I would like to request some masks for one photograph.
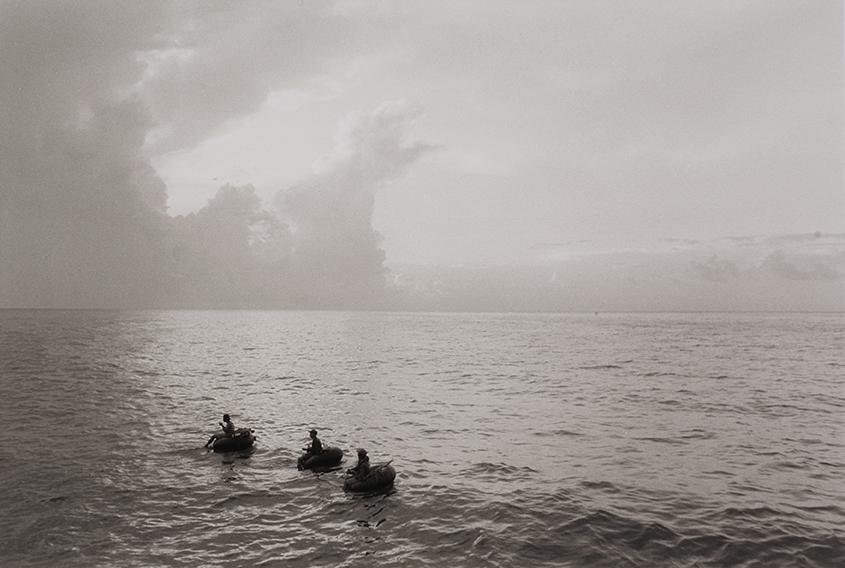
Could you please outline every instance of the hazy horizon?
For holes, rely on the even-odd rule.
[[[218,311],[273,312],[307,312],[344,313],[374,313],[415,314],[456,314],[553,315],[624,315],[697,314],[705,315],[736,314],[778,315],[799,314],[841,314],[840,310],[823,311],[811,310],[774,310],[770,311],[760,310],[740,311],[736,310],[724,311],[713,310],[703,311],[681,310],[654,311],[648,310],[606,311],[607,312],[584,310],[562,311],[541,311],[535,310],[513,311],[479,310],[464,311],[453,309],[430,310],[426,309],[402,308],[312,308],[305,307],[285,308],[248,307],[240,308],[219,307],[215,308],[158,307],[152,308],[98,308],[76,307],[65,308],[47,307],[24,307],[0,307],[1,311],[46,312],[52,311],[111,312],[176,312],[183,311],[214,312]]]
[[[0,2],[0,308],[381,309],[397,311],[570,312],[843,312],[845,305],[845,67],[842,2],[808,4],[795,1],[647,2],[401,2],[144,2]]]

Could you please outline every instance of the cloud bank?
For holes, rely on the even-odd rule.
[[[70,4],[4,2],[0,10],[0,164],[0,305],[14,306],[120,305],[127,299],[136,302],[148,301],[148,290],[160,288],[159,269],[166,253],[163,247],[165,189],[141,150],[152,123],[147,110],[130,87],[142,77],[143,67],[135,59],[136,51],[157,33],[160,14],[155,4],[138,7],[90,3],[79,9]]]
[[[784,214],[795,201],[842,203],[832,190],[841,175],[841,130],[829,127],[842,112],[828,100],[841,94],[841,73],[812,74],[803,62],[827,51],[828,43],[813,31],[828,29],[825,9],[813,14],[778,50],[803,54],[787,61],[790,84],[811,85],[810,92],[781,89],[781,72],[747,55],[735,74],[729,73],[748,36],[721,27],[726,18],[745,30],[763,9],[751,3],[734,14],[731,2],[719,4],[690,42],[685,26],[674,26],[670,46],[689,45],[693,54],[668,48],[660,33],[650,34],[632,50],[633,29],[666,32],[648,10],[610,19],[590,2],[529,11],[504,2],[481,14],[473,2],[433,11],[424,3],[374,10],[368,2],[254,2],[241,3],[127,2],[42,3],[0,0],[0,307],[372,308],[478,310],[844,309],[845,238],[819,232],[763,237],[741,235],[721,242],[681,236],[646,249],[590,250],[591,238],[577,238],[582,228],[634,233],[651,219],[673,219],[663,230],[685,225],[695,212],[710,227],[727,207],[733,217],[754,220],[717,191],[736,195],[747,185],[773,187],[770,200],[755,201],[754,211]],[[372,91],[359,90],[354,112],[340,122],[334,146],[309,174],[265,202],[249,183],[224,184],[207,204],[185,216],[167,214],[168,189],[150,158],[192,147],[262,108],[275,93],[304,90],[356,67],[387,70]],[[510,263],[431,267],[390,265],[374,223],[378,199],[435,148],[413,137],[422,109],[412,103],[380,101],[405,88],[441,105],[434,132],[452,132],[444,157],[463,177],[430,177],[425,191],[463,195],[463,206],[437,212],[447,248],[510,245]],[[779,2],[761,23],[767,34],[792,29],[799,5]],[[722,70],[721,81],[749,70],[764,74],[728,97],[730,82],[713,91],[709,69]],[[698,11],[653,5],[662,23],[698,21]],[[740,173],[727,182],[703,164],[726,162]],[[794,160],[796,177],[785,182],[770,166],[785,160]],[[613,21],[611,41],[599,44],[585,32]],[[758,145],[768,139],[801,142],[798,153]],[[621,201],[618,188],[640,181],[635,201]],[[754,41],[750,54],[769,54],[770,42]],[[666,190],[688,186],[714,188],[715,194]],[[806,187],[822,200],[804,199],[793,189]],[[435,239],[437,229],[405,233]],[[661,179],[639,172],[657,164]],[[788,121],[769,119],[798,108]],[[568,34],[558,33],[561,20],[572,23]],[[529,234],[547,244],[530,248]],[[744,132],[732,145],[721,137]],[[568,53],[564,66],[555,66],[559,53]],[[678,215],[663,215],[665,201]],[[747,178],[748,163],[761,175]],[[606,160],[617,153],[616,170]],[[402,89],[389,80],[402,76]],[[700,215],[703,204],[715,214]]]
[[[532,249],[533,255],[527,256],[524,263],[493,266],[456,265],[445,269],[431,266],[393,265],[394,286],[404,294],[403,301],[415,309],[430,310],[529,311],[845,311],[845,235],[815,233],[766,237],[751,236],[705,241],[686,239],[664,239],[663,247],[656,246],[607,249],[586,239],[564,243],[542,243]]]
[[[257,109],[272,91],[317,75],[343,43],[346,33],[328,5],[305,8],[294,3],[256,2],[210,9],[193,3],[37,3],[5,2],[0,7],[0,188],[0,307],[371,307],[383,304],[384,254],[371,222],[375,191],[406,171],[428,148],[422,143],[406,143],[406,131],[420,110],[404,103],[385,103],[371,112],[352,115],[340,126],[336,147],[313,176],[280,193],[274,207],[263,204],[251,186],[223,186],[205,207],[192,214],[173,218],[166,214],[167,189],[150,164],[149,153],[194,145],[231,119]]]

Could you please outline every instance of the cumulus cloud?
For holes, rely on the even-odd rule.
[[[145,107],[129,87],[141,78],[143,69],[134,56],[157,34],[160,13],[158,4],[140,6],[105,3],[70,4],[4,2],[0,9],[0,224],[0,300],[7,305],[82,305],[121,304],[126,297],[140,303],[149,299],[149,291],[159,287],[165,189],[141,150],[151,122]]]
[[[349,118],[341,129],[336,149],[313,177],[304,181],[281,201],[283,213],[267,210],[251,186],[223,186],[204,208],[188,216],[172,218],[166,214],[167,189],[151,164],[149,154],[196,144],[229,120],[256,110],[274,90],[308,82],[332,66],[333,56],[346,45],[350,28],[329,3],[252,2],[239,5],[159,2],[28,3],[3,1],[0,5],[0,296],[0,306],[140,307],[165,305],[244,306],[344,305],[363,299],[374,301],[381,291],[383,253],[371,222],[375,190],[400,174],[428,148],[404,142],[407,127],[419,111],[409,105],[391,104]]]
[[[288,189],[279,192],[276,200],[278,208],[289,221],[295,232],[292,260],[296,278],[311,282],[307,300],[342,305],[353,299],[369,304],[381,297],[384,284],[384,253],[380,246],[381,237],[372,227],[375,194],[378,189],[405,172],[407,168],[433,147],[424,143],[406,141],[407,130],[422,110],[405,102],[387,102],[368,113],[360,112],[348,116],[339,127],[334,151],[316,164],[314,174]]]
[[[194,214],[175,218],[171,225],[171,262],[170,266],[171,286],[164,297],[173,305],[231,307],[283,306],[287,286],[284,278],[291,245],[291,235],[288,227],[274,214],[264,209],[252,185],[238,187],[227,185],[220,188],[207,205]]]
[[[171,220],[168,243],[172,254],[168,272],[172,285],[166,302],[176,305],[241,307],[276,307],[347,308],[384,307],[386,302],[384,253],[380,246],[381,237],[371,225],[376,192],[402,174],[432,147],[424,143],[407,141],[408,131],[421,110],[407,103],[389,101],[368,112],[353,113],[340,122],[334,149],[315,165],[314,174],[291,187],[278,192],[273,210],[263,204],[252,186],[222,186],[206,206],[195,213]]]

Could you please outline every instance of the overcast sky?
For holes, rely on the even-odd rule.
[[[0,0],[0,307],[303,307],[525,310],[845,310],[845,106],[842,1],[509,1],[25,2]]]

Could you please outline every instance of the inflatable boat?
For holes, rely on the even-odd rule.
[[[372,492],[386,489],[392,486],[396,475],[395,469],[389,463],[378,464],[371,467],[369,474],[365,477],[360,479],[354,476],[347,477],[344,483],[344,490],[355,492]]]
[[[343,458],[343,451],[337,447],[326,447],[321,454],[315,454],[306,453],[299,457],[297,464],[298,470],[311,469],[330,468],[339,465]]]
[[[248,428],[241,428],[236,430],[234,436],[218,436],[213,443],[212,448],[214,452],[229,452],[245,450],[252,447],[256,438],[253,433],[253,430]]]

